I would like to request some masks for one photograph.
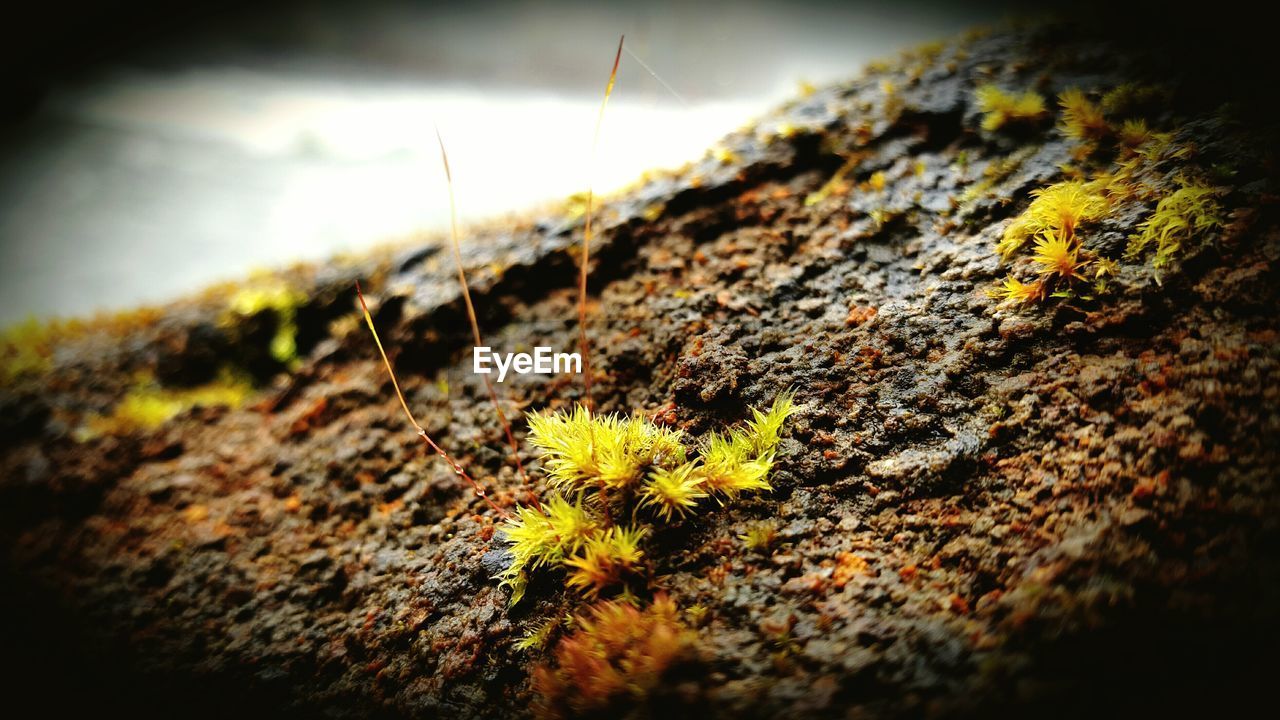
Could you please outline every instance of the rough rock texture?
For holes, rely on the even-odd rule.
[[[752,497],[664,529],[651,546],[660,584],[682,608],[706,608],[696,624],[700,657],[664,688],[663,713],[744,717],[945,715],[1002,712],[1222,711],[1274,675],[1277,610],[1280,319],[1275,312],[1280,239],[1269,131],[1155,58],[1053,26],[968,37],[872,68],[859,80],[802,97],[681,172],[652,178],[603,207],[592,276],[595,397],[603,411],[642,411],[697,438],[794,387],[799,408],[778,457],[774,493]],[[421,422],[508,506],[524,499],[481,382],[470,373],[470,345],[448,251],[429,243],[394,258],[307,273],[309,300],[298,312],[302,366],[273,380],[244,409],[192,409],[156,430],[85,439],[74,432],[86,413],[109,411],[141,368],[174,385],[203,380],[227,357],[272,375],[260,351],[272,327],[229,332],[210,305],[184,307],[123,335],[89,335],[61,346],[45,375],[21,378],[1,392],[0,500],[6,651],[18,664],[5,678],[61,709],[117,707],[147,714],[510,717],[530,712],[530,670],[548,654],[511,648],[530,626],[583,606],[552,578],[538,581],[515,609],[490,577],[506,561],[496,518],[407,428],[368,336],[354,322],[353,279],[369,281],[377,321]],[[1171,97],[1145,116],[1192,149],[1195,164],[1223,176],[1225,225],[1192,245],[1158,277],[1147,258],[1122,260],[1108,293],[1005,308],[985,292],[1007,273],[993,246],[1033,191],[1090,162],[1054,123],[984,132],[972,93],[982,82],[1054,96],[1068,87],[1109,89],[1124,81],[1164,83]],[[582,219],[569,215],[488,229],[469,237],[464,251],[487,340],[498,348],[575,346],[574,257]],[[573,403],[582,391],[577,377],[521,376],[505,383],[512,414]],[[1086,247],[1115,258],[1154,203],[1122,202],[1084,234]],[[776,521],[780,539],[770,552],[749,552],[737,536],[759,520]],[[1171,188],[1181,166],[1161,167]]]

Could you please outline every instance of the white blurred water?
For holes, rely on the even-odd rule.
[[[590,177],[599,192],[623,186],[647,169],[678,166],[699,156],[720,138],[794,92],[799,80],[822,83],[854,75],[866,61],[964,28],[982,16],[836,5],[802,9],[765,3],[735,5],[733,14],[674,9],[639,15],[619,10],[564,14],[521,4],[497,19],[456,12],[443,21],[397,15],[367,20],[375,58],[353,56],[347,48],[320,55],[306,42],[269,54],[232,52],[169,65],[117,63],[79,84],[58,89],[0,157],[0,325],[35,315],[70,315],[164,300],[259,267],[328,256],[447,225],[447,197],[434,128],[438,126],[448,146],[463,223],[527,208],[586,189]],[[629,47],[681,94],[678,100],[625,54],[595,161],[589,162],[592,131],[617,34],[626,31]],[[413,61],[384,73],[379,62],[413,53]]]

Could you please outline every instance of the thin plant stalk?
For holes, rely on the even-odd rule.
[[[594,178],[590,179],[588,189],[581,257],[578,306],[579,340],[587,411],[592,413],[594,406],[591,390],[591,372],[589,348],[586,326],[587,280],[589,266],[594,208]],[[625,38],[624,34],[620,39],[615,58],[595,125],[590,159],[592,169],[594,166],[604,113],[615,84]]]
[[[360,286],[357,280],[356,286],[357,294],[365,321],[371,332],[378,350],[392,382],[398,400],[406,417],[418,435],[432,451],[448,462],[456,475],[464,479],[472,488],[475,494],[482,499],[499,515],[505,519],[509,519],[511,515],[491,499],[485,489],[464,470],[461,465],[457,462],[435,442],[417,421],[408,406],[393,369],[375,327]]]
[[[436,132],[447,182],[450,207],[451,244],[455,261],[459,283],[472,333],[475,347],[484,347],[461,256],[454,188],[447,152],[438,128]],[[528,481],[519,453],[519,447],[516,441],[510,424],[503,411],[495,388],[488,374],[483,374],[482,378],[511,450],[522,485],[527,487]],[[534,502],[540,509],[540,504],[535,497]]]

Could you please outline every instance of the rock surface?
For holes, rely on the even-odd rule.
[[[670,682],[662,713],[747,717],[1104,712],[1230,708],[1256,691],[1277,637],[1277,515],[1280,220],[1269,134],[1151,57],[1058,25],[963,37],[871,68],[858,80],[803,96],[681,172],[653,177],[602,207],[591,280],[594,396],[602,411],[641,411],[698,439],[794,387],[798,409],[777,460],[773,491],[667,527],[651,549],[661,586],[683,608],[697,608],[698,662]],[[526,500],[480,380],[470,373],[470,340],[448,250],[432,243],[400,254],[291,275],[308,297],[296,312],[301,363],[284,373],[264,351],[278,321],[266,313],[227,325],[213,299],[170,309],[143,325],[82,335],[59,346],[43,373],[18,377],[1,392],[0,500],[7,648],[20,663],[6,677],[60,709],[114,707],[144,714],[519,717],[530,712],[530,672],[548,653],[512,649],[530,627],[583,606],[554,581],[535,582],[514,609],[491,576],[504,562],[498,519],[407,428],[368,336],[356,322],[353,280],[368,282],[378,324],[418,418],[507,507]],[[1189,244],[1171,267],[1155,272],[1148,258],[1122,258],[1125,243],[1156,205],[1142,197],[1115,202],[1105,219],[1081,231],[1087,249],[1120,262],[1106,291],[1011,308],[987,295],[1012,268],[1026,278],[1030,257],[1003,264],[993,247],[1035,189],[1110,167],[1053,121],[984,131],[973,91],[985,83],[1053,98],[1072,86],[1103,92],[1126,82],[1167,88],[1143,118],[1188,152],[1154,164],[1154,192],[1170,191],[1191,165],[1220,179],[1225,223]],[[463,247],[482,324],[495,348],[575,347],[574,276],[581,217],[566,215],[481,229]],[[192,408],[152,431],[78,434],[87,416],[111,412],[141,369],[173,387],[205,381],[229,357],[258,377],[263,389],[241,409]],[[511,415],[574,403],[582,392],[577,377],[517,376],[504,384]],[[776,523],[778,542],[768,551],[748,551],[738,536],[759,521]]]

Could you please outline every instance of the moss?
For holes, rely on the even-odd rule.
[[[1167,88],[1154,85],[1141,85],[1133,83],[1122,83],[1104,93],[1100,102],[1102,110],[1109,115],[1127,117],[1159,109],[1167,104],[1171,94]]]
[[[1004,304],[1016,304],[1027,305],[1041,301],[1045,296],[1045,285],[1039,280],[1027,284],[1011,276],[1003,280],[1001,286],[988,292],[989,296],[999,300]]]
[[[52,369],[55,350],[60,345],[96,333],[104,333],[113,337],[121,337],[154,323],[161,317],[161,310],[153,307],[144,307],[121,312],[102,313],[88,319],[54,319],[42,320],[32,316],[0,332],[0,382],[8,384],[24,376],[40,375]]]
[[[752,523],[747,527],[746,531],[738,536],[746,548],[751,551],[764,552],[770,550],[778,540],[778,527],[776,522],[766,520]]]
[[[1222,190],[1183,180],[1180,188],[1161,199],[1153,213],[1138,226],[1139,232],[1130,237],[1126,253],[1131,260],[1139,257],[1153,244],[1156,249],[1152,264],[1158,269],[1165,267],[1178,253],[1188,241],[1198,234],[1222,228],[1224,222],[1222,206],[1217,199]]]
[[[667,681],[669,672],[679,664],[696,658],[696,634],[681,622],[676,604],[665,596],[659,596],[643,610],[625,601],[605,601],[597,603],[575,618],[576,630],[560,640],[553,652],[553,662],[534,668],[533,688],[539,699],[534,711],[539,717],[552,718],[600,714],[633,714]]]
[[[643,567],[641,563],[645,554],[640,545],[650,531],[648,527],[615,526],[597,533],[587,541],[581,552],[570,557],[564,563],[569,572],[566,583],[567,587],[580,591],[585,597],[594,598],[607,589],[618,586],[628,578],[639,574]]]
[[[521,639],[514,644],[514,648],[519,651],[539,650],[545,647],[563,620],[558,616],[554,616],[539,623],[528,630]]]
[[[704,486],[703,478],[695,473],[696,465],[692,463],[685,463],[674,468],[655,468],[651,474],[648,482],[641,491],[641,507],[651,507],[662,520],[667,521],[685,516],[696,508],[698,501],[709,496]]]
[[[850,186],[846,178],[849,173],[857,167],[866,157],[865,153],[852,153],[827,181],[817,190],[809,194],[805,200],[805,206],[810,207],[821,202],[830,196],[843,194],[849,190]]]
[[[1117,139],[1123,149],[1130,154],[1135,152],[1152,138],[1152,133],[1146,121],[1139,118],[1125,120],[1116,133]]]
[[[996,131],[1012,124],[1036,124],[1048,116],[1044,98],[1034,91],[1027,91],[1020,94],[1011,94],[992,84],[987,84],[976,88],[974,96],[979,111],[983,113],[982,128],[988,131]]]
[[[1089,262],[1081,259],[1079,246],[1068,236],[1048,232],[1037,239],[1034,251],[1033,260],[1040,266],[1038,272],[1042,277],[1053,278],[1066,282],[1079,280],[1082,276],[1082,270]]]
[[[1062,182],[1032,192],[1033,199],[1028,208],[1007,227],[997,247],[999,254],[1007,260],[1024,245],[1029,238],[1046,233],[1051,233],[1066,240],[1073,239],[1077,228],[1080,224],[1097,220],[1104,216],[1110,205],[1099,184],[1076,180]]]
[[[530,442],[538,448],[552,493],[540,506],[518,508],[504,527],[514,561],[498,577],[512,592],[512,605],[522,598],[530,572],[556,567],[566,573],[566,586],[592,599],[612,590],[630,595],[633,581],[643,578],[650,570],[643,542],[660,526],[696,513],[704,500],[732,501],[744,493],[770,490],[769,475],[784,422],[792,412],[791,394],[783,393],[766,412],[753,408],[750,422],[727,433],[711,433],[698,458],[689,459],[681,432],[663,428],[640,416],[593,415],[581,406],[569,412],[529,416]]]
[[[270,343],[269,352],[276,361],[294,370],[299,363],[297,344],[296,310],[308,300],[305,293],[279,280],[271,280],[238,290],[229,298],[224,324],[233,325],[237,322],[267,312],[275,314],[276,331]]]
[[[0,382],[7,384],[23,376],[40,374],[49,369],[53,345],[57,335],[49,325],[41,323],[33,315],[26,320],[7,328],[0,336]]]
[[[82,440],[107,435],[118,435],[157,429],[182,412],[197,407],[240,407],[255,391],[249,379],[225,369],[215,381],[195,387],[174,389],[162,387],[150,376],[140,377],[134,386],[113,409],[109,415],[91,415],[79,435]]]
[[[1081,89],[1073,88],[1060,93],[1059,102],[1062,111],[1061,128],[1067,136],[1080,141],[1092,142],[1101,140],[1111,135],[1112,129],[1105,116],[1101,107],[1089,99]]]

